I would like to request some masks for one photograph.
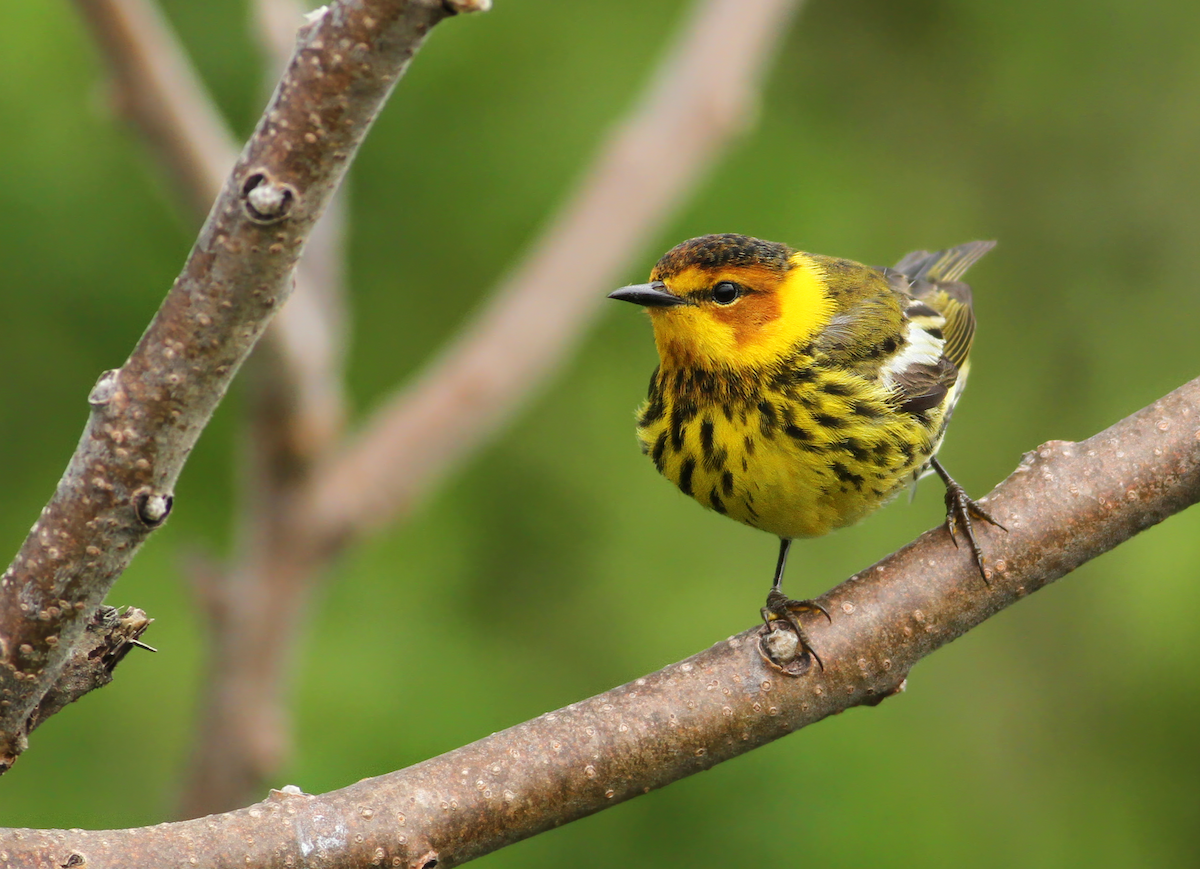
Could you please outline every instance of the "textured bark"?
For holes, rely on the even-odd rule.
[[[221,192],[180,275],[125,365],[102,375],[88,398],[92,411],[78,447],[56,491],[0,582],[0,772],[9,767],[24,748],[27,719],[57,678],[89,618],[149,533],[163,523],[171,509],[174,485],[187,456],[237,370],[291,288],[293,270],[304,243],[376,115],[430,27],[455,11],[477,8],[484,0],[348,0],[325,9],[302,31],[295,56]]]
[[[110,72],[110,86],[118,111],[130,121],[191,212],[202,222],[238,156],[238,146],[170,27],[151,0],[74,0]],[[282,443],[288,454],[311,460],[339,436],[344,416],[341,379],[347,319],[341,301],[342,270],[342,212],[336,199],[330,203],[308,237],[295,276],[295,289],[266,332],[258,355],[266,355],[275,405],[283,404],[287,424]],[[302,5],[294,0],[258,0],[256,6],[270,63],[270,84],[281,76],[291,58],[297,27],[304,21]]]
[[[304,561],[309,550],[291,508],[316,463],[337,446],[345,423],[344,366],[348,332],[343,235],[347,189],[343,186],[316,225],[297,270],[296,290],[255,350],[244,376],[247,397],[235,516],[236,542],[227,568],[193,576],[204,608],[209,636],[207,674],[201,691],[190,770],[179,803],[179,817],[194,817],[241,806],[258,796],[291,754],[290,676],[310,594],[324,574],[322,561]],[[303,21],[303,5],[295,0],[256,0],[256,35],[262,43],[272,83],[282,72],[291,56],[297,22]]]
[[[275,791],[265,802],[223,815],[156,827],[102,832],[0,830],[0,867],[87,865],[91,869],[136,865],[357,867],[455,865],[700,771],[848,708],[874,704],[904,688],[907,673],[920,659],[1018,600],[1200,499],[1200,380],[1196,380],[1081,444],[1053,441],[1026,455],[1018,469],[987,498],[987,507],[1010,531],[986,530],[983,542],[994,567],[985,586],[967,552],[955,549],[943,525],[837,587],[821,599],[834,618],[812,620],[809,635],[825,661],[824,671],[810,665],[789,676],[767,661],[763,639],[791,633],[756,627],[680,663],[588,700],[540,717],[423,763],[321,796]]]

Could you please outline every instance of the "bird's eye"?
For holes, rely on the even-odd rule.
[[[729,305],[742,295],[742,288],[736,283],[729,281],[721,281],[712,288],[712,298],[717,304],[724,305]]]

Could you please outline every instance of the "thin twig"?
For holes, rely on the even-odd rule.
[[[7,769],[26,746],[29,715],[53,685],[92,613],[150,532],[161,525],[171,510],[174,486],[186,458],[242,362],[291,288],[292,272],[305,241],[375,117],[429,29],[457,9],[478,8],[482,0],[348,0],[316,17],[301,36],[297,51],[256,130],[224,186],[182,272],[124,367],[103,374],[89,397],[92,416],[56,492],[0,582],[0,770]]]
[[[954,547],[943,525],[837,587],[821,599],[834,618],[809,625],[825,665],[788,676],[765,659],[763,626],[730,638],[680,663],[601,695],[534,719],[423,763],[316,797],[283,790],[246,809],[197,821],[120,831],[0,831],[0,849],[19,865],[77,865],[83,858],[90,869],[136,865],[253,866],[305,865],[315,858],[338,867],[453,866],[678,780],[849,708],[876,704],[903,689],[908,672],[921,659],[1015,602],[1200,499],[1200,385],[1198,378],[1084,443],[1050,442],[1035,451],[987,498],[987,507],[1010,531],[987,533],[986,546],[995,566],[985,586],[970,558]]]
[[[655,234],[729,141],[753,117],[762,78],[799,0],[702,0],[658,67],[654,80],[631,114],[616,127],[573,198],[547,223],[548,230],[476,318],[424,373],[379,409],[354,441],[317,476],[303,508],[316,538],[337,542],[400,516],[464,457],[491,438],[548,376],[574,345],[597,309],[605,289],[619,284],[630,261]]]

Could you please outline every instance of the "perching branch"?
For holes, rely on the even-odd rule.
[[[987,497],[987,509],[1010,529],[1007,533],[987,530],[984,544],[994,566],[989,585],[983,585],[971,559],[953,546],[943,525],[835,588],[821,599],[833,615],[831,625],[815,619],[809,629],[826,665],[790,677],[766,662],[762,650],[763,626],[730,638],[691,658],[596,697],[545,715],[418,765],[317,797],[284,790],[249,808],[200,820],[113,832],[0,830],[0,848],[14,865],[85,865],[92,869],[133,865],[254,866],[453,866],[703,770],[831,715],[859,705],[873,705],[902,690],[915,663],[1006,607],[1200,499],[1200,382],[1198,378],[1084,443],[1050,442],[1027,455],[1015,472]]]
[[[235,374],[276,309],[289,296],[292,272],[306,239],[376,115],[429,29],[451,13],[481,8],[487,0],[347,0],[321,14],[302,32],[297,51],[257,128],[230,175],[180,275],[125,365],[102,376],[90,394],[91,415],[78,447],[54,495],[0,582],[0,771],[8,768],[25,748],[30,715],[53,685],[92,613],[150,532],[161,525],[171,510],[174,485],[187,456]]]

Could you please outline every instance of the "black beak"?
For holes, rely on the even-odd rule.
[[[665,284],[661,281],[654,281],[646,284],[639,284],[622,287],[608,294],[607,298],[630,302],[647,307],[670,307],[685,304],[687,300],[668,291]]]

